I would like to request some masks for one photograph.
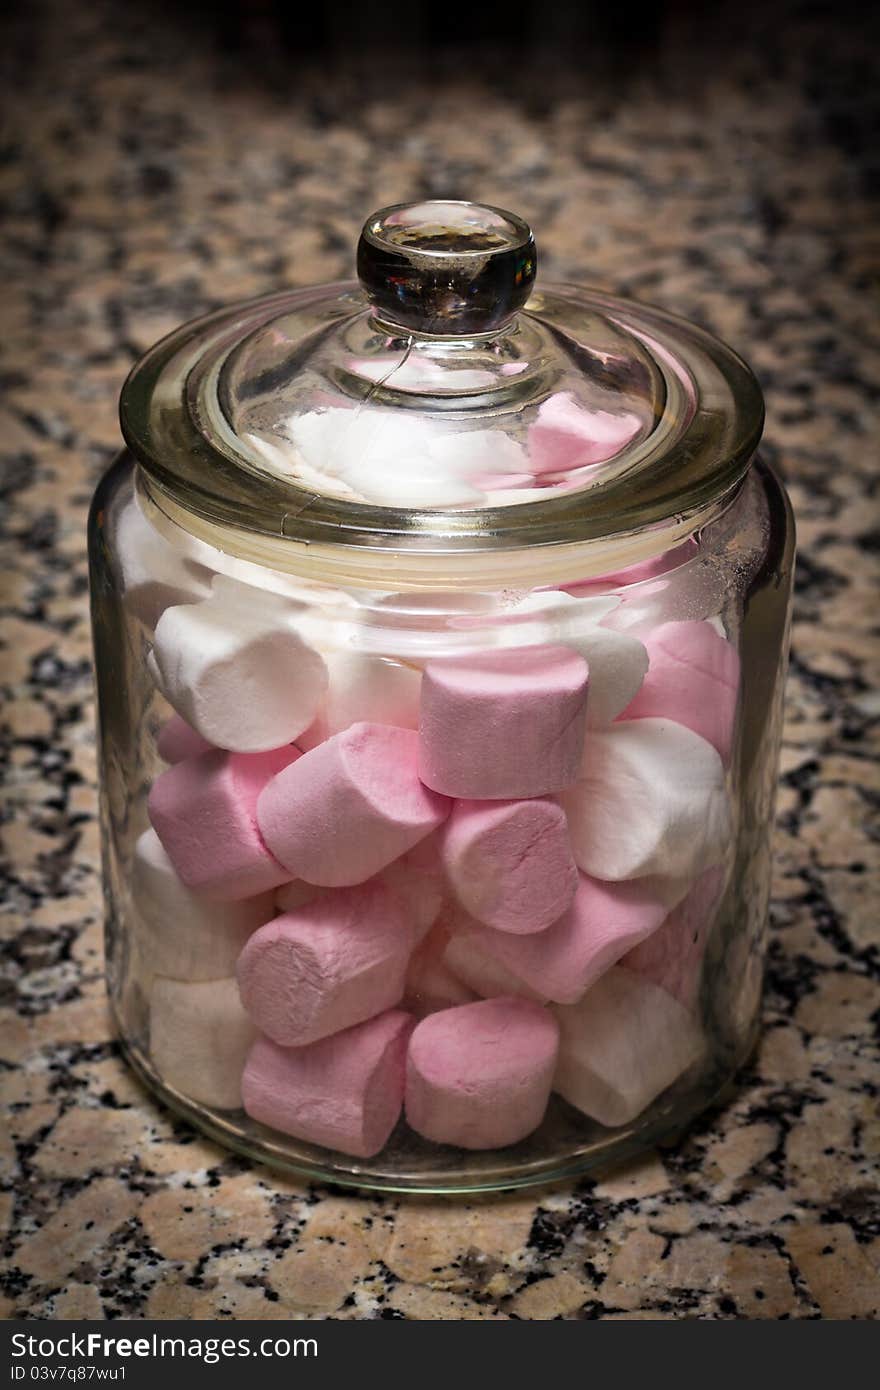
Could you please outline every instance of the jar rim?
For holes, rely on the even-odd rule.
[[[752,371],[732,349],[698,326],[664,310],[567,284],[541,286],[520,312],[521,320],[544,325],[585,315],[623,335],[660,375],[666,405],[655,429],[620,454],[610,475],[584,490],[492,507],[450,510],[379,505],[320,493],[290,477],[280,477],[263,469],[218,408],[224,367],[240,344],[287,314],[305,315],[317,335],[369,315],[366,297],[356,283],[347,281],[273,294],[225,307],[181,326],[150,349],[131,371],[120,396],[122,434],[162,510],[198,518],[208,527],[251,536],[254,544],[337,547],[375,552],[379,568],[405,555],[407,565],[431,554],[449,557],[604,542],[625,543],[627,537],[656,530],[692,533],[733,493],[749,468],[763,430],[763,397]]]

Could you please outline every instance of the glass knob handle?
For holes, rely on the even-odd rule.
[[[505,324],[528,299],[535,281],[537,260],[535,242],[529,226],[516,215],[500,209],[464,201],[437,201],[395,205],[374,213],[363,226],[357,249],[357,274],[377,317],[388,325],[428,335],[455,337],[492,332]]]

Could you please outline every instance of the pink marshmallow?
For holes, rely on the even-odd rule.
[[[377,724],[357,723],[314,748],[272,780],[259,797],[257,815],[260,831],[273,854],[296,876],[320,885],[336,887],[361,883],[390,864],[440,825],[449,813],[449,801],[421,785],[416,770],[418,735],[412,731]]]
[[[444,952],[443,965],[465,986],[477,996],[488,999],[503,996],[514,996],[527,998],[541,1004],[549,1002],[546,996],[533,989],[511,971],[494,955],[484,948],[476,936],[456,922],[456,928]],[[491,932],[492,938],[502,934]]]
[[[398,900],[414,942],[420,942],[431,929],[441,913],[446,895],[446,886],[439,841],[441,830],[423,839],[413,848],[381,871],[380,879]]]
[[[403,1011],[393,1010],[303,1048],[286,1049],[261,1036],[253,1044],[245,1067],[242,1088],[244,1110],[252,1119],[293,1137],[356,1157],[369,1158],[383,1149],[400,1117],[404,1088],[406,1046],[412,1027],[412,1018]]]
[[[565,814],[556,803],[543,799],[516,801],[459,801],[443,830],[443,856],[450,886],[463,907],[476,919],[502,932],[521,934],[541,932],[569,909],[578,886],[578,874],[569,841]]]
[[[301,756],[297,749],[289,746],[266,753],[235,754],[217,750],[189,758],[170,767],[155,780],[148,799],[148,813],[153,826],[180,879],[192,890],[220,900],[239,900],[273,889],[293,877],[268,851],[256,824],[256,803],[261,790],[274,775]]]
[[[186,722],[180,715],[174,714],[162,727],[156,740],[156,750],[160,758],[167,763],[174,764],[206,752],[213,751],[214,746]]]
[[[655,933],[667,915],[667,906],[653,879],[647,879],[618,883],[607,883],[581,875],[572,906],[559,920],[537,935],[515,936],[472,922],[463,925],[467,937],[541,997],[568,1005],[579,999],[602,974],[641,941]]]
[[[426,1139],[471,1150],[489,1149],[514,1144],[540,1126],[548,1101],[558,1049],[558,1026],[549,1011],[524,998],[502,997],[468,1004],[429,1015],[418,1024],[411,1037],[407,1061],[405,1109],[408,1124]]]
[[[281,1046],[303,1046],[364,1021],[397,1004],[403,996],[406,971],[412,943],[397,902],[381,884],[372,884],[337,890],[265,924],[250,937],[240,955],[236,970],[243,1006],[259,1030]]]
[[[445,883],[436,832],[422,840],[412,849],[381,871],[376,880],[388,888],[399,904],[407,930],[415,945],[430,931],[444,904]],[[311,884],[300,878],[281,886],[274,894],[276,915],[292,911],[336,890]]]
[[[666,553],[671,564],[654,578],[631,584],[621,590],[621,602],[605,620],[605,625],[618,631],[626,631],[638,635],[644,643],[663,624],[682,621],[682,615],[700,615],[717,613],[725,604],[726,590],[723,567],[699,563],[700,548],[696,544],[688,555],[683,546]]]
[[[570,392],[558,392],[547,398],[540,407],[535,422],[529,427],[528,436],[529,459],[533,472],[539,475],[564,473],[571,470],[604,462],[622,450],[639,432],[640,422],[633,413],[614,414],[600,410],[589,410],[578,404]]]
[[[639,691],[625,711],[626,721],[648,717],[666,717],[686,726],[713,745],[726,762],[729,758],[734,734],[740,667],[738,652],[708,621],[664,623],[644,639],[649,656],[649,668]]]
[[[624,589],[657,577],[693,558],[700,548],[695,540],[689,539],[679,545],[663,553],[635,563],[625,568],[573,583],[567,583],[561,587],[573,597],[587,597],[596,590],[605,590],[611,587]],[[626,602],[626,593],[622,599]]]
[[[419,775],[430,788],[454,797],[488,800],[544,796],[564,789],[578,778],[583,749],[589,668],[583,658],[566,646],[544,645],[431,662],[426,666],[423,678],[420,721]]]
[[[620,964],[652,981],[690,1010],[694,1010],[699,992],[701,967],[713,918],[724,885],[724,871],[719,865],[702,874],[687,896],[670,914],[659,929],[622,957]]]
[[[275,915],[292,912],[303,906],[314,901],[331,890],[320,888],[315,885],[309,884],[303,880],[295,879],[277,889],[274,895],[274,900],[276,911]]]
[[[442,924],[438,924],[412,955],[407,971],[404,1001],[405,1006],[420,1018],[439,1010],[474,1001],[478,996],[452,972],[444,957],[449,939],[448,932]]]

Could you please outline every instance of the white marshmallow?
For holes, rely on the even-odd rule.
[[[485,497],[481,491],[469,485],[461,473],[450,471],[443,458],[433,458],[430,446],[441,438],[436,424],[411,412],[330,408],[291,419],[287,425],[302,464],[316,478],[329,479],[334,491],[347,488],[364,501],[394,506],[421,507],[476,505]]]
[[[453,392],[472,390],[494,386],[495,374],[484,369],[468,368],[456,368],[449,364],[441,363],[414,347],[406,353],[387,354],[370,358],[351,358],[348,364],[351,371],[370,380],[392,386],[394,389],[420,391],[437,389]]]
[[[232,976],[240,951],[253,931],[274,916],[273,894],[269,893],[235,902],[209,901],[190,891],[178,877],[155,831],[149,829],[141,835],[136,844],[132,873],[132,897],[139,926],[139,946],[142,956],[155,974],[183,981],[216,980]]]
[[[493,489],[486,494],[488,503],[491,507],[496,508],[532,503],[559,495],[558,490],[554,488],[543,488],[536,485]]]
[[[615,611],[620,601],[615,595],[574,596],[561,590],[537,590],[523,596],[504,610],[519,619],[526,617],[531,621],[500,622],[489,638],[495,645],[516,646],[538,642],[567,645],[584,657],[589,665],[590,685],[587,707],[587,728],[605,728],[622,713],[640,689],[649,665],[648,652],[638,637],[598,625]]]
[[[381,723],[411,729],[418,728],[421,672],[408,666],[376,656],[346,651],[322,652],[328,672],[329,685],[315,721],[296,741],[305,752],[327,738],[359,722]]]
[[[641,641],[630,635],[616,632],[600,627],[595,627],[567,639],[567,644],[573,647],[587,660],[590,677],[587,711],[587,729],[596,729],[608,727],[626,708],[638,692],[648,669],[649,659],[646,648]]]
[[[732,833],[722,760],[714,748],[691,730],[668,719],[645,719],[618,723],[606,731],[587,734],[582,779],[559,796],[568,816],[574,856],[581,870],[596,878],[614,881],[657,874],[679,879],[691,878],[722,859]]]
[[[491,637],[493,644],[514,647],[545,643],[576,646],[578,639],[590,634],[604,618],[611,614],[620,601],[615,595],[577,597],[561,589],[538,589],[520,594],[505,600],[498,610],[498,625]],[[457,626],[477,626],[479,619],[457,619]]]
[[[228,551],[220,550],[198,537],[188,536],[186,545],[194,563],[208,570],[209,578],[214,577],[222,583],[230,581],[244,588],[267,592],[305,606],[302,610],[303,616],[309,616],[317,610],[323,623],[338,621],[357,610],[358,602],[350,592],[336,586],[305,577],[292,571],[275,570],[260,562],[242,559]],[[244,434],[244,438],[256,438]]]
[[[118,518],[115,541],[122,574],[124,603],[127,609],[149,629],[153,629],[162,613],[169,606],[195,602],[208,595],[211,572],[176,550],[148,520],[143,513],[137,499],[133,498],[123,509]]]
[[[348,469],[347,477],[351,485],[364,500],[373,504],[422,510],[445,508],[467,508],[481,505],[486,494],[460,479],[446,476],[439,468],[414,467],[408,458],[405,467],[392,468],[387,461],[365,463]]]
[[[218,575],[208,600],[166,609],[158,623],[148,665],[159,689],[180,715],[214,746],[237,752],[266,752],[290,743],[312,723],[327,686],[327,671],[321,656],[305,643],[293,625],[298,609],[288,601]]]
[[[194,983],[156,977],[153,983],[150,998],[150,1052],[154,1065],[162,1080],[192,1102],[223,1110],[235,1110],[241,1107],[241,1080],[248,1051],[257,1033],[241,1004],[235,978]]]
[[[470,480],[482,476],[497,475],[502,478],[523,475],[530,478],[531,470],[526,452],[522,445],[499,429],[458,431],[439,434],[430,442],[429,450],[432,461],[441,465],[444,469]]]
[[[560,1051],[553,1087],[565,1100],[601,1124],[612,1127],[630,1123],[703,1053],[703,1038],[693,1017],[671,996],[650,981],[619,966],[609,969],[575,1005],[552,1007],[560,1026]]]
[[[303,449],[299,451],[288,441],[277,436],[270,440],[251,432],[244,432],[242,436],[274,474],[286,479],[293,479],[305,488],[313,490],[322,495],[337,496],[351,499],[357,496],[353,489],[336,477],[310,465],[306,460]],[[317,412],[299,417],[300,421],[320,420],[322,416]]]
[[[296,471],[306,480],[322,480],[321,491],[330,489],[344,495],[346,488],[370,503],[409,507],[480,506],[488,500],[481,479],[530,477],[531,471],[524,446],[500,430],[458,430],[413,412],[330,408],[293,418],[286,424],[297,451]]]
[[[599,623],[602,619],[615,610],[621,600],[615,594],[572,594],[565,588],[535,588],[520,592],[504,603],[504,609],[517,615],[528,614],[543,615],[543,620],[552,625],[551,630],[557,634]]]

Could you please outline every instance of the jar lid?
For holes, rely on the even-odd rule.
[[[357,252],[358,281],[274,294],[196,319],[162,340],[137,363],[123,389],[120,408],[123,436],[156,491],[197,518],[264,536],[300,542],[427,551],[510,549],[597,540],[699,516],[728,495],[742,479],[761,434],[762,395],[749,369],[730,349],[694,325],[656,309],[570,285],[535,285],[536,249],[530,229],[519,217],[496,208],[451,201],[400,205],[377,212],[364,225]]]

